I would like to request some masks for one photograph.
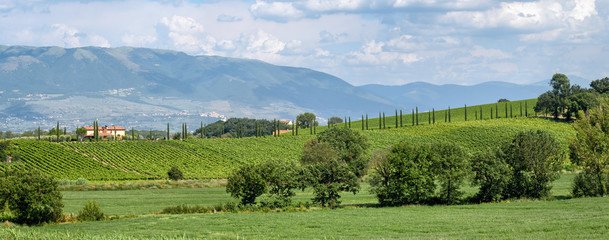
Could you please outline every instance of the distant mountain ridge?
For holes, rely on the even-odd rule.
[[[167,122],[176,127],[183,122],[198,126],[201,120],[208,122],[227,117],[274,118],[292,119],[299,113],[306,111],[316,112],[323,119],[334,115],[358,117],[362,114],[413,108],[418,105],[420,109],[439,108],[493,102],[500,98],[516,99],[533,98],[549,88],[545,85],[521,85],[498,82],[489,82],[472,86],[446,85],[436,85],[418,82],[399,86],[368,85],[356,87],[335,76],[305,68],[278,66],[255,60],[241,59],[213,56],[194,56],[174,51],[131,47],[109,48],[91,47],[73,48],[13,46],[0,46],[0,130],[21,130],[32,129],[38,126],[51,127],[58,121],[70,127],[88,124],[96,119],[103,123],[124,125],[137,128],[163,128]]]

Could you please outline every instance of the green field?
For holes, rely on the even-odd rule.
[[[223,188],[143,190],[78,192],[64,192],[66,211],[73,212],[80,208],[85,198],[99,201],[107,214],[136,214],[141,216],[109,221],[47,225],[42,227],[0,227],[0,237],[4,239],[182,239],[196,238],[231,239],[371,239],[421,238],[430,239],[444,238],[555,239],[606,239],[609,235],[609,198],[593,198],[567,199],[573,174],[564,174],[554,184],[553,194],[556,198],[550,201],[532,200],[521,200],[479,205],[435,206],[410,206],[387,208],[359,207],[363,203],[374,203],[376,199],[365,190],[359,195],[345,194],[343,199],[346,206],[341,209],[313,209],[306,212],[270,212],[168,215],[150,214],[164,207],[179,204],[194,204],[211,205],[230,200]],[[295,200],[310,198],[310,194],[306,192],[298,195]]]
[[[270,160],[295,161],[299,159],[304,143],[313,137],[304,129],[299,136],[285,134],[278,137],[213,139],[191,139],[184,141],[142,141],[100,142],[75,142],[55,143],[31,140],[15,140],[21,151],[21,161],[10,167],[38,169],[59,179],[118,180],[149,179],[165,179],[167,170],[174,165],[180,168],[184,173],[186,178],[193,179],[225,178],[232,170],[246,163],[257,163]],[[361,131],[361,122],[352,121],[352,128],[362,132],[369,140],[371,144],[368,155],[377,150],[386,148],[401,141],[420,143],[439,142],[451,142],[460,144],[470,153],[500,146],[520,131],[541,129],[548,131],[558,139],[566,150],[569,142],[574,138],[575,132],[569,124],[540,118],[528,118],[522,117],[464,121],[464,108],[451,110],[452,122],[447,124],[442,121],[429,125],[421,113],[420,126],[413,126],[403,123],[405,127],[395,128],[394,117],[387,117],[387,129],[374,129]],[[474,119],[474,109],[495,107],[494,103],[480,106],[468,107],[469,119]],[[370,119],[368,128],[378,128],[378,119]],[[444,111],[437,111],[436,116],[442,115]],[[520,106],[520,102],[513,102],[514,106]],[[326,127],[319,127],[318,132],[323,131]],[[6,166],[0,164],[0,170]],[[404,119],[412,117],[407,114]]]

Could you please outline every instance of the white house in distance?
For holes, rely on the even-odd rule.
[[[113,126],[102,126],[98,127],[98,132],[99,138],[105,139],[103,138],[109,139],[113,138],[114,139],[123,139],[125,136],[126,129],[125,127],[112,125]],[[93,138],[94,136],[94,127],[92,126],[85,126],[86,133],[85,138]]]

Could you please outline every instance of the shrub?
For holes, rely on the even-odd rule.
[[[382,157],[376,161],[373,174],[370,180],[371,188],[371,192],[375,194],[381,205],[391,205],[412,204],[425,203],[433,196],[436,186],[434,181],[432,165],[433,163],[433,157],[430,145],[414,145],[403,142],[392,147],[386,157]]]
[[[105,216],[101,209],[99,205],[96,201],[90,201],[86,202],[83,208],[79,212],[77,218],[80,221],[97,221],[104,220]]]
[[[471,162],[471,167],[474,174],[472,180],[472,184],[479,187],[478,193],[474,196],[474,200],[478,202],[490,202],[502,200],[502,195],[511,177],[511,167],[502,159],[497,157],[497,154],[491,151],[486,152],[482,152],[475,155]]]
[[[172,166],[167,173],[170,180],[177,181],[183,179],[183,174],[181,170],[175,166]]]
[[[607,193],[604,190],[608,180],[606,175],[598,175],[594,173],[591,173],[587,171],[581,171],[574,179],[572,190],[572,195],[575,197],[585,197],[602,196]]]
[[[520,198],[524,197],[531,198],[539,198],[546,197],[550,194],[551,186],[548,184],[559,177],[558,172],[560,170],[563,153],[557,140],[548,133],[544,131],[539,130],[518,133],[513,140],[502,147],[500,154],[502,159],[512,167],[512,175],[504,194],[504,198]]]
[[[259,169],[259,166],[249,164],[241,167],[232,173],[228,178],[227,182],[226,191],[231,194],[232,197],[239,198],[243,205],[254,204],[257,197],[265,193],[266,189],[266,182]]]
[[[7,173],[4,177],[0,179],[0,206],[8,206],[9,210],[14,214],[14,222],[19,224],[36,225],[44,223],[55,222],[61,218],[63,205],[62,202],[62,195],[58,188],[58,182],[51,177],[36,171],[12,170]]]
[[[444,203],[452,204],[458,202],[463,193],[463,192],[459,190],[463,183],[469,172],[468,157],[464,150],[456,144],[442,143],[444,144],[433,144],[431,147],[434,156],[432,168],[434,172],[435,178],[440,185],[439,199]]]

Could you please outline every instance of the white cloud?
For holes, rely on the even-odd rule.
[[[498,49],[493,49],[485,48],[478,46],[477,46],[472,49],[471,54],[474,57],[481,58],[500,59],[504,59],[511,58],[510,54]]]
[[[198,22],[194,19],[190,17],[175,15],[171,17],[163,17],[156,26],[157,34],[157,38],[164,42],[169,42],[174,47],[179,50],[197,54],[213,54],[216,43],[216,39],[210,36],[205,33],[203,25]]]
[[[407,64],[417,62],[422,60],[417,54],[410,52],[393,51],[387,48],[387,43],[383,42],[374,41],[370,41],[363,45],[360,51],[356,52],[352,52],[347,60],[348,63],[358,65],[364,64],[379,65],[384,65]]]
[[[250,8],[251,13],[258,18],[274,20],[279,21],[284,21],[296,19],[299,19],[305,16],[303,12],[295,7],[294,3],[288,2],[269,2],[261,0],[257,0]]]
[[[62,41],[64,47],[79,47],[81,46],[80,39],[78,35],[79,33],[77,29],[68,26],[64,24],[53,24],[51,27],[53,30],[52,34],[54,35],[52,37]]]

